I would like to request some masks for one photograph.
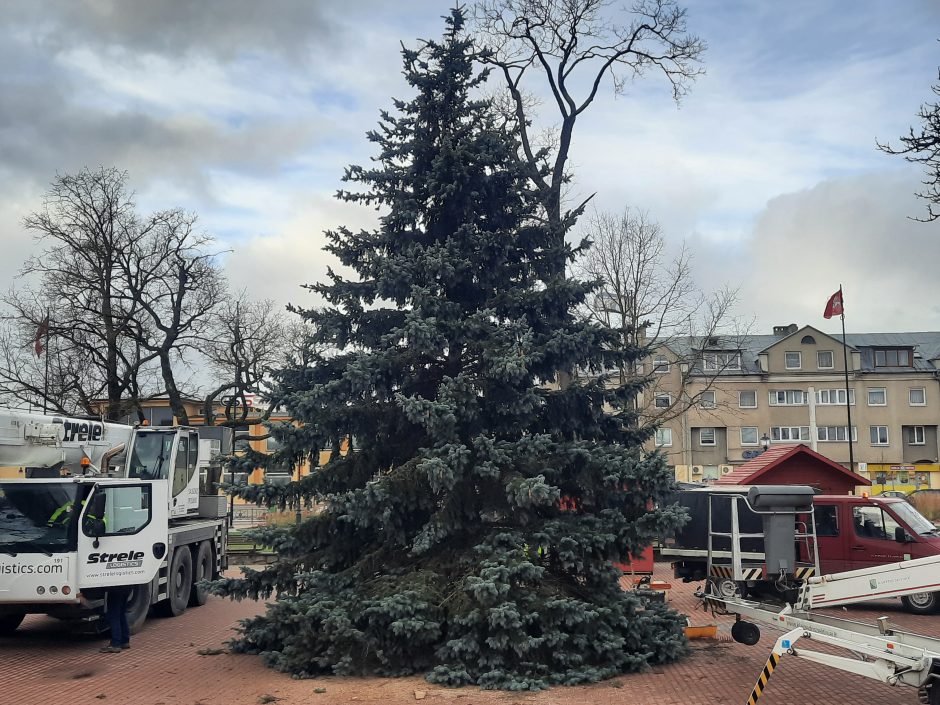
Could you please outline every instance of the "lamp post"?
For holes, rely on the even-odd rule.
[[[770,443],[770,439],[765,432],[760,439],[761,446],[762,452],[766,452],[768,450]]]

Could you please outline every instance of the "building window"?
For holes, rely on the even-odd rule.
[[[925,431],[924,426],[912,426],[908,428],[908,441],[909,445],[925,445]]]
[[[820,369],[832,369],[834,365],[833,351],[817,351],[817,367]]]
[[[714,390],[702,391],[699,398],[700,407],[704,409],[712,409],[716,408],[716,393]]]
[[[657,394],[654,399],[654,407],[660,409],[668,409],[671,405],[671,396],[668,394]]]
[[[739,392],[739,408],[757,408],[757,396],[755,390],[744,390]]]
[[[874,351],[874,359],[875,367],[911,367],[911,348],[876,348]]]
[[[816,403],[819,405],[845,405],[846,395],[846,390],[843,388],[837,388],[835,389],[821,389],[816,392]],[[850,388],[848,397],[850,405],[855,405],[855,399],[854,390]]]
[[[672,430],[669,428],[660,428],[655,430],[655,437],[654,442],[656,447],[667,447],[672,446]]]
[[[742,446],[756,446],[759,442],[759,432],[758,427],[741,427],[740,432]]]
[[[716,435],[715,428],[699,428],[699,437],[700,445],[705,446],[716,446]]]
[[[886,388],[868,388],[868,406],[886,406]]]
[[[821,442],[847,442],[847,426],[821,426],[817,428],[817,439]],[[852,432],[852,441],[857,442],[857,429],[853,425]]]
[[[815,345],[816,343],[815,338],[810,335],[804,335],[801,340],[801,344],[808,345]]]
[[[670,364],[667,358],[663,355],[657,355],[653,361],[653,372],[657,374],[664,374],[670,372]]]
[[[772,442],[780,442],[805,441],[809,440],[809,426],[801,426],[799,427],[771,427],[771,432],[770,437]]]
[[[925,388],[921,387],[922,388],[913,388],[909,389],[909,404],[912,406],[926,406],[926,401]]]
[[[719,352],[709,351],[703,353],[703,366],[705,371],[741,370],[740,354],[736,352]]]
[[[785,367],[789,370],[801,369],[801,352],[785,352]]]
[[[870,426],[870,441],[872,446],[885,446],[889,444],[888,427],[886,426]]]
[[[781,406],[806,405],[806,393],[802,390],[771,390],[769,393],[769,403],[773,406]]]

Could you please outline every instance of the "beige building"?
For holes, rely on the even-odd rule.
[[[830,336],[810,326],[776,326],[773,335],[757,335],[741,339],[678,339],[660,348],[643,366],[652,372],[653,382],[639,403],[651,415],[661,415],[662,423],[654,441],[675,469],[677,480],[697,483],[714,480],[769,447],[785,443],[804,443],[824,456],[849,467],[849,456],[845,369],[841,336]],[[890,488],[908,491],[929,487],[940,488],[940,472],[937,429],[940,418],[940,332],[884,334],[847,334],[848,406],[851,418],[855,470],[872,480],[874,493]]]

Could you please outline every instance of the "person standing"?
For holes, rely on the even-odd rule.
[[[126,612],[128,602],[134,586],[117,586],[106,589],[106,613],[110,630],[110,644],[100,649],[101,653],[117,653],[130,648],[130,637],[129,626]]]

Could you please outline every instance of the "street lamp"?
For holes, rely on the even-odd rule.
[[[765,432],[761,437],[760,441],[762,449],[762,452],[766,452],[770,446],[770,439]]]

